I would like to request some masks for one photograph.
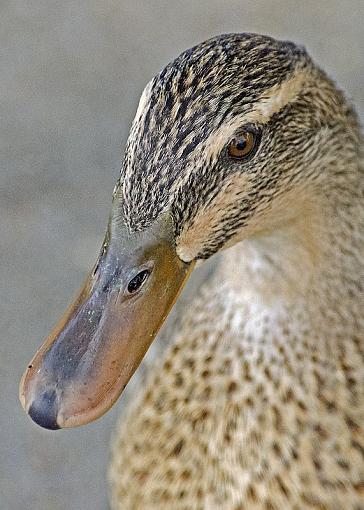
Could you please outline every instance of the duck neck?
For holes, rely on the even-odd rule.
[[[253,298],[267,307],[281,303],[287,305],[303,301],[315,306],[324,299],[328,307],[337,305],[350,307],[350,303],[362,298],[361,287],[363,283],[364,263],[363,257],[364,245],[364,222],[363,203],[364,175],[362,162],[358,162],[357,167],[346,169],[344,183],[336,182],[332,188],[316,195],[312,193],[302,194],[302,200],[295,199],[289,205],[290,214],[251,238],[242,241],[224,253],[222,267],[224,280],[249,299]]]

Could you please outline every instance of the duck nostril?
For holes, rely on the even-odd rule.
[[[51,390],[43,393],[38,399],[34,400],[29,409],[28,412],[29,415],[35,423],[46,429],[55,430],[60,428],[57,423],[58,408],[56,390]]]
[[[129,294],[135,294],[143,285],[149,276],[150,272],[150,270],[146,269],[140,272],[130,280],[130,281],[127,288]]]

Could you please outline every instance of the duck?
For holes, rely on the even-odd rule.
[[[363,139],[356,111],[335,83],[316,65],[302,46],[253,33],[218,35],[187,50],[160,71],[145,87],[127,140],[122,169],[113,193],[112,211],[99,257],[77,298],[27,367],[20,385],[20,399],[26,412],[40,426],[51,429],[79,426],[100,417],[114,404],[140,363],[195,267],[216,256],[217,266],[212,276],[201,284],[170,331],[168,345],[155,359],[145,382],[129,404],[115,435],[109,474],[112,510],[235,510],[364,509],[364,188]]]

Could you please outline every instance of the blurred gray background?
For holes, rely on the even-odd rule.
[[[254,31],[296,41],[305,45],[313,57],[335,78],[364,115],[364,57],[364,0],[253,0],[117,0],[0,0],[0,130],[0,253],[1,261],[0,292],[1,301],[0,330],[0,510],[104,510],[108,508],[105,475],[109,452],[109,440],[118,415],[124,403],[123,399],[102,419],[80,429],[56,432],[45,431],[33,424],[22,411],[17,396],[19,379],[27,363],[75,293],[96,257],[105,229],[113,186],[117,177],[126,136],[141,92],[146,82],[172,58],[188,47],[215,34],[234,31]],[[193,293],[193,282],[185,293]]]

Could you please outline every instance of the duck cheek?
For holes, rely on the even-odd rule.
[[[51,429],[78,426],[94,420],[106,412],[117,399],[138,366],[175,301],[192,268],[192,264],[185,264],[177,256],[169,241],[160,240],[156,246],[147,246],[148,258],[153,257],[154,265],[152,273],[138,295],[126,297],[120,289],[120,281],[114,277],[109,279],[106,286],[103,272],[108,271],[112,274],[129,274],[128,267],[136,265],[129,253],[125,258],[124,265],[120,257],[109,258],[98,270],[101,275],[96,285],[92,284],[93,274],[89,277],[75,302],[35,356],[24,375],[20,387],[20,398],[23,406],[33,420],[41,426]],[[110,260],[120,264],[121,268],[114,268]]]

